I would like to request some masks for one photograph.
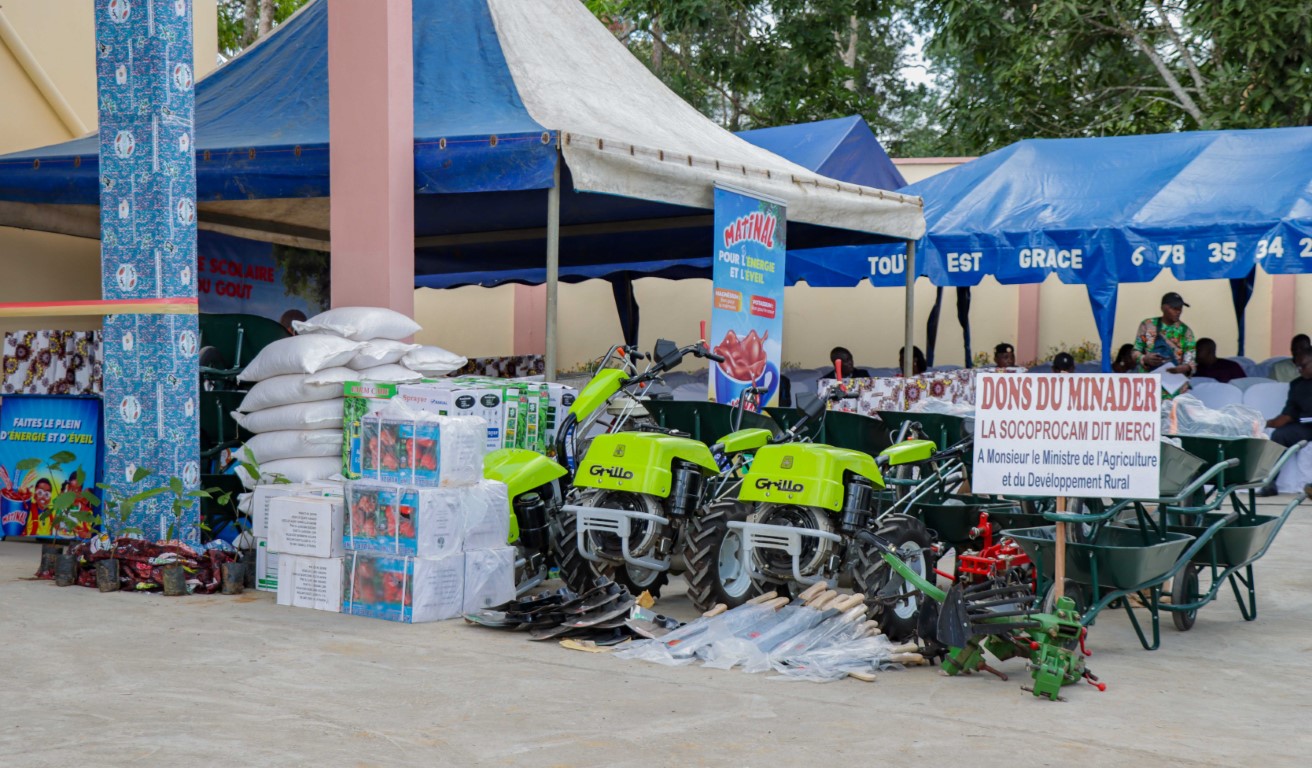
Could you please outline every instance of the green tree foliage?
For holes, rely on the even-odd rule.
[[[278,26],[309,0],[218,0],[218,48],[221,55],[229,59],[238,54],[260,36],[261,16],[267,29]]]
[[[327,309],[330,305],[331,289],[330,253],[275,244],[273,248],[273,254],[276,265],[283,271],[284,291],[286,295],[302,297],[313,308]]]
[[[939,76],[942,95],[943,154],[968,154],[989,151],[1023,138],[1096,136],[1218,128],[1240,128],[1306,125],[1312,117],[1312,13],[1306,3],[1283,0],[922,0],[915,20],[930,40],[925,51]]]
[[[589,7],[671,90],[731,131],[861,114],[895,149],[904,137],[903,126],[914,127],[916,110],[929,97],[924,88],[909,84],[900,73],[912,35],[906,0],[588,0]]]

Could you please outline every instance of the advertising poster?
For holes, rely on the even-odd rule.
[[[981,374],[977,378],[973,489],[976,493],[1060,497],[1107,498],[1155,498],[1159,496],[1160,428],[1160,378],[1155,375],[1074,374]]]
[[[200,311],[206,313],[235,313],[256,315],[279,321],[287,310],[299,310],[309,317],[320,312],[319,302],[313,294],[318,286],[314,276],[299,280],[295,288],[289,288],[285,269],[276,258],[274,245],[210,232],[201,232],[198,238],[197,289]]]
[[[0,533],[5,537],[23,536],[87,538],[95,532],[90,525],[59,526],[55,523],[50,507],[52,499],[64,491],[78,491],[77,476],[79,468],[84,474],[80,488],[100,496],[94,485],[100,480],[101,400],[95,397],[34,396],[7,395],[0,406]],[[98,512],[84,503],[82,512]]]
[[[774,403],[778,392],[782,354],[786,237],[785,207],[780,203],[716,185],[714,201],[714,231],[713,304],[708,342],[714,352],[726,358],[724,364],[711,363],[710,396],[715,403],[737,405],[747,387],[754,385],[765,390],[758,398],[756,410]]]

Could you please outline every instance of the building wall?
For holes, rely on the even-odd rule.
[[[4,0],[0,12],[16,39],[0,41],[0,154],[62,142],[83,135],[61,118],[51,100],[36,84],[43,76],[67,104],[72,114],[90,132],[96,130],[97,116],[93,0]],[[84,300],[100,299],[99,241],[0,227],[0,302]],[[195,68],[198,78],[212,71],[217,65],[217,0],[194,0]],[[0,319],[0,333],[18,329],[55,328],[83,330],[101,327],[99,317],[46,317],[38,318]],[[39,72],[22,67],[16,47],[25,48],[36,61]]]

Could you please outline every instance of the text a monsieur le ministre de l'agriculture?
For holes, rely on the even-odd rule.
[[[1159,432],[1159,383],[1152,377],[1006,376],[981,379],[980,411],[1005,411],[982,423],[975,438],[1024,441],[1066,441],[1155,442]],[[993,464],[1013,464],[1072,465],[1083,462],[1085,453],[1046,448],[1042,453],[1026,450],[1000,450],[986,449],[978,458]],[[1096,452],[1095,465],[1113,470],[1134,466],[1157,467],[1157,453],[1108,450]]]

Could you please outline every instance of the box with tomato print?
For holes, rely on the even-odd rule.
[[[480,512],[486,505],[478,486],[455,488],[419,488],[414,486],[364,481],[353,481],[347,484],[347,527],[344,544],[348,550],[398,554],[425,557],[436,557],[461,551],[466,518],[471,507],[477,507]]]
[[[478,482],[482,475],[485,424],[482,419],[471,417],[450,417],[413,411],[402,406],[362,419],[361,473],[365,479],[424,487],[447,487],[471,485]]]
[[[346,571],[343,584],[343,613],[406,623],[430,622],[459,617],[463,608],[464,554],[454,554],[439,558],[421,558],[362,552],[351,552],[346,555]]]

